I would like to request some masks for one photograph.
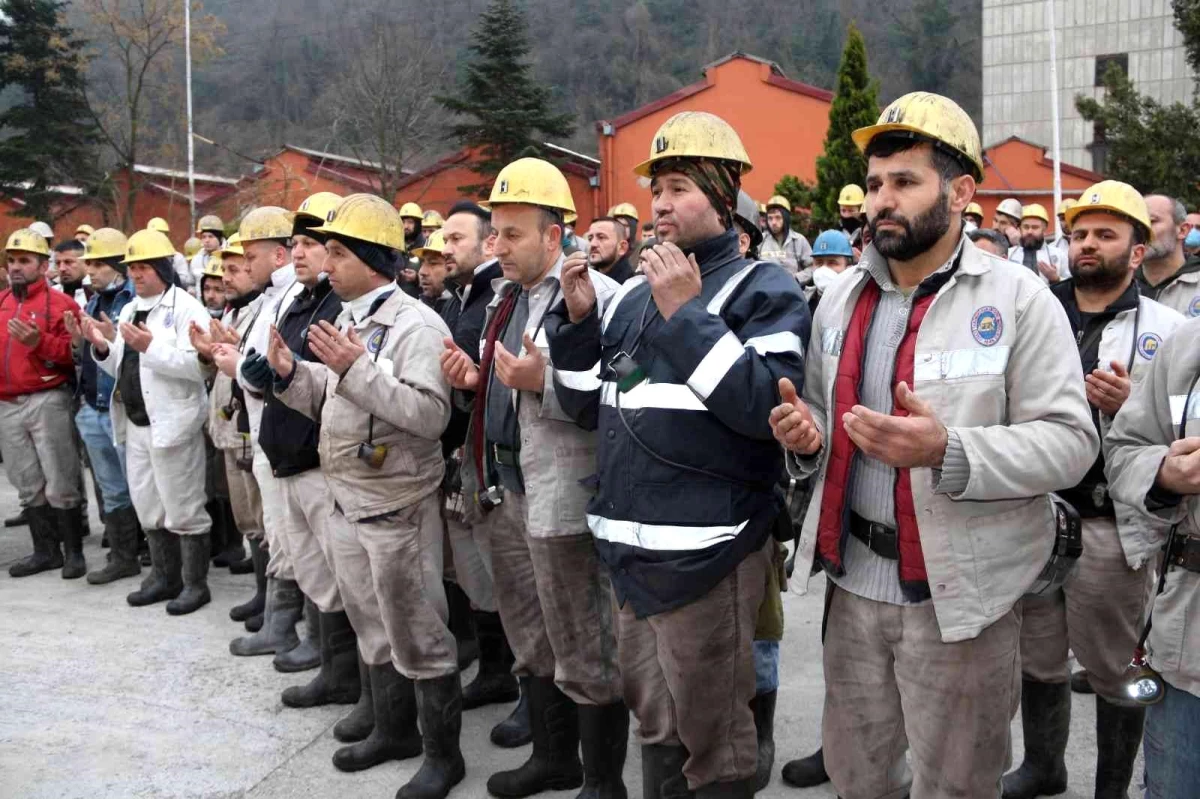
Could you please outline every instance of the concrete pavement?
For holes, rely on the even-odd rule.
[[[7,576],[7,565],[30,551],[27,528],[0,531],[0,773],[0,799],[125,799],[133,797],[185,799],[316,797],[390,797],[418,768],[420,759],[384,765],[358,774],[342,774],[329,761],[338,744],[330,729],[349,709],[343,706],[298,711],[284,708],[278,698],[282,688],[308,680],[312,674],[284,675],[273,671],[270,657],[234,658],[228,651],[229,640],[245,631],[227,618],[228,609],[251,595],[253,579],[214,569],[210,581],[214,602],[193,615],[169,617],[161,605],[135,610],[123,598],[139,584],[135,578],[100,587],[62,579],[57,571],[15,581]],[[809,595],[785,594],[787,624],[776,726],[777,762],[770,787],[757,796],[773,799],[825,799],[835,795],[829,785],[800,792],[781,783],[778,768],[788,759],[810,753],[818,743],[823,690],[819,641],[822,584],[818,577]],[[491,746],[486,733],[512,709],[494,706],[465,713],[462,738],[468,777],[450,796],[463,799],[486,796],[485,781],[491,772],[523,763],[529,749],[507,751]],[[1075,697],[1068,762],[1071,778],[1067,799],[1090,797],[1095,754],[1094,707],[1091,697]],[[632,744],[625,774],[631,797],[641,796],[639,748]],[[93,501],[92,535],[84,546],[90,569],[104,562]],[[0,480],[0,517],[17,512],[16,496],[6,481]],[[1021,759],[1020,724],[1013,725],[1015,759]],[[1132,797],[1142,797],[1140,759]],[[571,799],[576,791],[546,795]]]

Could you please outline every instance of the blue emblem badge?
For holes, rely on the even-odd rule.
[[[1188,310],[1188,317],[1195,317],[1200,316],[1200,295],[1196,295],[1190,303]]]
[[[384,342],[386,334],[386,328],[380,327],[374,331],[368,339],[366,346],[367,350],[372,354],[377,354],[380,350]]]
[[[1003,330],[1003,322],[1000,312],[994,306],[983,306],[976,310],[971,320],[971,332],[976,341],[981,345],[987,347],[995,345],[1001,337]]]
[[[1137,343],[1137,351],[1144,359],[1151,360],[1154,356],[1163,340],[1156,334],[1147,332],[1140,336]]]

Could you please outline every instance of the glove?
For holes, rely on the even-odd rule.
[[[259,392],[264,392],[271,385],[275,378],[274,373],[267,359],[251,347],[246,354],[241,369],[242,376],[246,383]]]

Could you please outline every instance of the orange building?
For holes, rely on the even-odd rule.
[[[991,226],[995,209],[1003,199],[1013,197],[1024,205],[1036,203],[1043,205],[1050,214],[1054,215],[1053,162],[1047,155],[1047,148],[1014,136],[984,148],[985,173],[983,182],[976,191],[975,200],[984,210],[984,226]],[[1077,199],[1085,189],[1104,179],[1103,175],[1078,167],[1063,163],[1061,167],[1062,197]]]
[[[238,203],[242,211],[261,205],[274,205],[293,210],[307,197],[317,192],[328,191],[341,195],[364,192],[375,193],[379,192],[381,167],[378,163],[286,144],[281,150],[264,160],[261,166],[238,182]]]
[[[756,201],[763,202],[774,193],[774,186],[785,173],[811,183],[816,180],[816,159],[823,150],[832,93],[786,77],[777,64],[738,51],[703,68],[703,79],[612,120],[596,122],[601,165],[597,207],[604,211],[621,201],[635,204],[643,221],[649,219],[650,201],[647,180],[634,175],[633,168],[648,157],[652,140],[659,126],[674,114],[684,111],[707,111],[724,119],[737,130],[753,165],[742,186]]]

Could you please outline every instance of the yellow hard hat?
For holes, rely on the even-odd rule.
[[[122,262],[126,264],[175,257],[175,248],[165,234],[159,231],[147,229],[136,232],[128,238],[126,246],[125,256]]]
[[[422,219],[422,228],[432,228],[436,229],[442,227],[444,223],[443,217],[435,210],[429,210],[424,212]]]
[[[699,111],[686,111],[673,115],[657,131],[651,145],[649,159],[635,167],[634,173],[643,177],[652,177],[652,167],[656,162],[673,158],[714,159],[740,163],[740,175],[746,175],[752,167],[749,157],[738,134],[726,121],[711,113]]]
[[[93,231],[84,245],[84,260],[100,260],[115,257],[124,257],[126,252],[127,238],[121,231],[113,228],[104,227]]]
[[[578,214],[573,212],[565,212],[564,215],[564,223],[570,225],[575,223],[578,219]]]
[[[296,210],[295,217],[308,219],[323,222],[330,211],[334,209],[344,197],[335,193],[327,191],[322,191],[314,194],[305,199]]]
[[[235,233],[227,240],[224,247],[218,251],[223,256],[228,254],[231,255],[244,256],[244,249],[242,246],[240,234]]]
[[[153,217],[147,222],[146,229],[157,231],[165,234],[170,232],[170,229],[169,225],[165,219],[161,217]]]
[[[243,245],[248,242],[264,240],[285,240],[291,238],[293,229],[293,214],[282,207],[274,206],[261,206],[250,211],[243,218],[239,227],[238,234]]]
[[[860,150],[865,151],[871,140],[880,134],[896,132],[920,135],[939,143],[966,161],[978,183],[983,181],[984,168],[978,130],[969,116],[958,104],[943,96],[927,92],[912,92],[897,99],[884,109],[875,125],[857,129],[852,134],[852,138]]]
[[[1065,215],[1067,211],[1076,205],[1077,201],[1072,198],[1065,198],[1059,203],[1057,210],[1057,215]]]
[[[361,193],[347,196],[333,209],[327,213],[325,224],[312,230],[333,237],[343,236],[376,244],[403,252],[405,248],[405,239],[402,218],[392,205],[376,195]]]
[[[627,217],[635,219],[639,219],[637,209],[633,204],[625,202],[617,204],[610,208],[607,215],[611,217]]]
[[[422,247],[414,249],[412,255],[418,258],[423,258],[427,255],[432,254],[442,254],[444,251],[444,239],[442,231],[438,230],[430,234],[425,243]]]
[[[767,207],[765,203],[759,203],[758,206],[759,213],[765,215],[767,211]]]
[[[423,212],[420,206],[414,202],[405,202],[398,211],[401,218],[411,218],[419,220],[423,220]]]
[[[1040,219],[1048,225],[1050,221],[1049,215],[1045,207],[1037,203],[1031,203],[1033,204],[1023,205],[1021,219],[1030,218]]]
[[[224,225],[221,219],[215,215],[203,215],[197,222],[196,234],[198,235],[203,232],[207,231],[215,233],[222,236],[224,232]]]
[[[780,195],[774,195],[768,199],[765,205],[766,210],[772,207],[779,207],[790,213],[792,208],[790,201],[786,198]]]
[[[87,224],[80,224],[77,228],[75,232],[77,234],[82,232],[87,234],[90,236],[96,231],[93,227]]]
[[[865,201],[865,195],[863,189],[856,184],[848,184],[842,188],[838,198],[838,206],[862,206]]]
[[[1113,180],[1105,180],[1093,185],[1083,192],[1079,201],[1065,212],[1066,222],[1073,227],[1076,220],[1080,215],[1095,211],[1106,211],[1122,215],[1143,227],[1145,235],[1149,235],[1151,228],[1150,216],[1143,196],[1129,184]]]
[[[199,239],[193,236],[188,238],[183,245],[183,254],[189,259],[196,255],[202,248],[202,244]]]
[[[227,250],[223,250],[211,253],[202,271],[202,277],[211,277],[222,278],[224,273],[223,258],[223,254]]]
[[[977,216],[981,219],[983,218],[984,214],[982,207],[976,202],[970,202],[964,211],[964,215],[973,215]]]
[[[514,161],[503,168],[497,176],[490,193],[489,202],[493,210],[497,205],[512,204],[527,204],[564,212],[572,212],[576,210],[567,180],[560,170],[551,163],[538,158],[526,157]]]
[[[10,235],[5,248],[6,252],[13,251],[27,252],[49,257],[50,253],[49,245],[44,237],[38,233],[27,228],[23,228],[16,231]]]

